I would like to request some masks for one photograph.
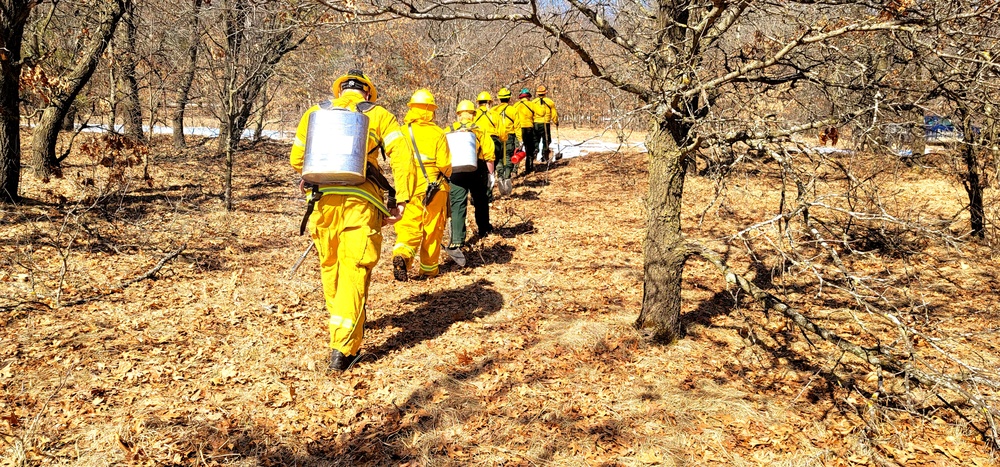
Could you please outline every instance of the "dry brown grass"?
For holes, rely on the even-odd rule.
[[[786,322],[733,295],[707,263],[691,261],[685,275],[684,306],[685,338],[671,347],[652,345],[631,326],[641,305],[645,174],[642,154],[603,154],[562,162],[549,171],[516,180],[515,197],[494,202],[492,215],[501,235],[473,241],[467,269],[444,264],[441,276],[428,281],[393,282],[389,264],[383,260],[373,273],[363,362],[342,376],[324,374],[327,335],[316,261],[310,257],[291,278],[288,270],[308,243],[296,234],[303,207],[283,145],[261,145],[238,156],[235,212],[222,211],[217,160],[210,159],[210,142],[179,153],[156,144],[151,186],[123,188],[103,202],[78,181],[91,173],[85,161],[70,158],[66,178],[43,186],[26,177],[26,192],[38,202],[3,210],[0,270],[0,432],[6,465],[424,465],[670,465],[993,465],[994,456],[961,419],[929,398],[921,411],[869,402],[870,368],[798,333]],[[996,254],[985,246],[927,246],[918,255],[869,257],[872,273],[896,280],[885,268],[907,270],[932,285],[919,291],[942,334],[967,336],[950,342],[958,355],[981,355],[981,365],[995,367]],[[709,179],[689,178],[685,221],[690,237],[705,239],[738,266],[754,272],[740,244],[722,240],[734,230],[772,214],[777,203],[775,169],[764,163],[730,180],[722,200]],[[963,202],[955,182],[902,168],[892,175],[901,189],[892,202],[937,215],[957,212]],[[773,280],[783,298],[842,334],[869,338],[843,310],[836,295],[818,298],[808,278],[791,270]],[[156,277],[114,293],[109,286],[139,275],[183,242],[187,248]],[[62,302],[102,293],[100,300],[58,308],[53,300],[60,281]],[[393,244],[391,229],[385,229],[384,258]]]

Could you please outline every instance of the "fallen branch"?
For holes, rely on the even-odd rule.
[[[698,255],[715,265],[723,274],[727,283],[734,284],[768,309],[780,312],[802,329],[810,332],[835,345],[841,349],[860,358],[871,365],[914,380],[928,387],[941,387],[960,395],[977,412],[982,414],[988,426],[988,431],[978,427],[970,421],[970,425],[982,434],[985,440],[996,448],[1000,448],[1000,438],[994,417],[998,414],[997,410],[990,406],[984,399],[968,390],[953,378],[942,374],[934,374],[918,369],[908,362],[901,361],[879,348],[866,348],[856,344],[817,324],[770,293],[764,290],[731,269],[719,254],[697,243],[691,242],[687,245],[689,253]],[[947,404],[964,419],[969,420],[951,404]]]
[[[90,302],[120,291],[135,283],[152,278],[160,271],[165,264],[178,256],[185,249],[187,244],[185,243],[179,247],[172,251],[162,258],[151,268],[143,274],[134,278],[122,282],[115,287],[106,292],[97,294],[92,296],[71,301],[64,303],[63,306],[71,306],[78,305]]]
[[[40,301],[34,300],[29,300],[27,301],[20,301],[16,303],[9,305],[8,304],[0,305],[0,312],[11,312],[19,310],[23,308],[38,307],[43,307],[51,310],[52,307],[45,303]]]

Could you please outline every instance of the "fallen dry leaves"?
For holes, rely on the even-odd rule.
[[[439,277],[427,281],[393,282],[386,260],[373,271],[363,361],[344,375],[326,375],[326,325],[315,257],[290,276],[289,269],[308,243],[296,234],[303,206],[283,146],[264,144],[238,156],[236,212],[222,211],[214,161],[204,147],[177,154],[158,141],[152,170],[153,184],[119,198],[91,193],[89,203],[52,204],[59,197],[78,199],[72,175],[46,186],[27,179],[27,192],[41,203],[5,209],[0,244],[5,259],[0,287],[7,299],[0,317],[0,449],[5,465],[369,465],[373,466],[556,465],[992,465],[994,456],[956,416],[935,408],[926,416],[872,405],[866,396],[828,374],[838,357],[808,342],[782,322],[727,298],[726,284],[705,265],[691,262],[685,276],[685,339],[670,347],[653,346],[631,326],[641,302],[644,175],[642,154],[595,155],[558,163],[548,171],[516,180],[515,197],[495,201],[491,215],[500,235],[473,240],[466,269],[446,262]],[[996,302],[992,258],[971,249],[962,263],[922,256],[920,267],[941,271],[939,306],[953,305],[948,328],[978,332],[992,315],[957,313],[961,309],[984,310]],[[714,195],[711,181],[693,176],[688,181],[689,212],[684,215],[693,236],[716,238],[752,212],[697,221]],[[189,246],[154,278],[114,292],[106,287],[137,276],[182,242]],[[768,182],[747,179],[727,203],[754,203]],[[53,302],[56,289],[67,299],[101,293],[102,299],[68,308]],[[839,374],[864,381],[871,369],[841,361]],[[848,333],[857,325],[833,313],[827,318]],[[805,308],[813,303],[808,292],[787,297]],[[387,228],[384,256],[394,238]]]

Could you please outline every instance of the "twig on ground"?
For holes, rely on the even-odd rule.
[[[133,284],[151,278],[156,275],[165,264],[178,256],[186,248],[187,244],[186,242],[162,258],[150,269],[143,274],[134,278],[124,281],[115,287],[111,288],[108,292],[98,294],[88,297],[66,302],[62,306],[73,306],[78,305],[102,298],[113,293],[121,291]]]

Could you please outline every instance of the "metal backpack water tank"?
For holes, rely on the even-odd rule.
[[[359,185],[366,180],[367,155],[367,145],[369,126],[369,118],[363,113],[341,108],[324,109],[320,108],[309,115],[302,177],[307,183],[321,185]]]
[[[478,164],[477,149],[477,143],[475,134],[470,131],[456,131],[445,134],[447,139],[452,161],[452,173],[459,173],[472,172],[476,170]]]

